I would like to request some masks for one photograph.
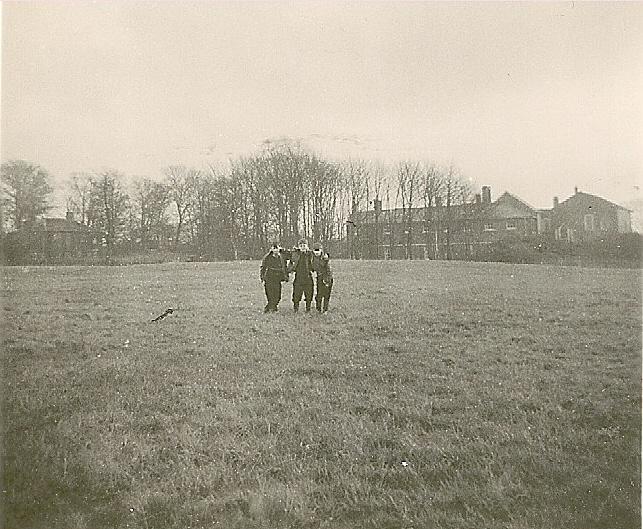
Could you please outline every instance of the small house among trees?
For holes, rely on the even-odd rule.
[[[6,262],[10,264],[18,263],[23,264],[60,264],[77,262],[92,253],[92,231],[86,226],[74,220],[73,213],[68,212],[65,218],[44,217],[38,220],[23,223],[18,229],[6,235],[4,245]]]

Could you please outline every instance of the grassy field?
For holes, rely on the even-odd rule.
[[[330,314],[292,314],[289,284],[278,314],[262,315],[264,301],[256,262],[175,264],[121,267],[5,268],[2,314],[3,517],[5,529],[202,528],[526,528],[631,529],[640,526],[641,277],[638,271],[454,262],[337,262]],[[157,324],[149,321],[170,306],[177,311]]]

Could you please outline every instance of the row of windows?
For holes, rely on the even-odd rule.
[[[593,232],[597,230],[597,225],[594,214],[585,214],[583,220],[583,225],[584,231],[589,232]],[[541,220],[541,232],[549,232],[552,228],[551,219],[546,218]],[[605,224],[601,218],[600,226],[600,230],[605,230]]]
[[[516,230],[518,226],[517,225],[517,220],[515,219],[508,219],[505,223],[505,229],[508,230]],[[484,231],[496,231],[497,229],[496,224],[492,223],[485,223],[484,226]]]
[[[511,230],[515,230],[519,227],[516,219],[508,219],[505,223],[504,229]],[[497,231],[497,224],[491,223],[485,223],[483,227],[484,231]],[[391,235],[391,227],[386,225],[383,229],[383,235]],[[427,229],[426,227],[422,227],[421,234],[434,233],[434,229]],[[471,227],[465,226],[461,229],[464,231],[471,231]],[[404,228],[401,233],[408,234],[409,232],[409,228]],[[444,227],[443,231],[445,232],[448,230]]]

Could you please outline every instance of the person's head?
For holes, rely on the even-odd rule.
[[[305,239],[303,238],[298,241],[298,247],[300,251],[304,251],[308,250],[308,241]]]
[[[313,246],[313,254],[318,257],[322,255],[323,248],[321,244],[322,243],[315,243]]]
[[[277,243],[273,243],[271,247],[270,252],[274,255],[278,255],[280,251],[279,245]]]

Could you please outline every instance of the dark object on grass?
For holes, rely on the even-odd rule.
[[[172,314],[174,311],[175,310],[171,308],[167,308],[165,312],[152,320],[151,321],[151,322],[155,322],[159,321],[163,319],[170,314]]]

